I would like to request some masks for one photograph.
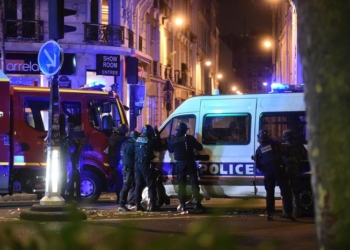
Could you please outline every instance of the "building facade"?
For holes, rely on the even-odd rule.
[[[131,129],[140,130],[144,124],[159,125],[178,106],[190,96],[202,94],[212,94],[217,85],[214,75],[218,70],[218,30],[216,26],[217,5],[215,0],[62,0],[66,9],[74,10],[73,15],[64,17],[64,24],[77,28],[73,32],[65,33],[63,39],[57,40],[64,52],[64,60],[59,76],[60,87],[74,88],[103,87],[108,91],[113,86],[123,103],[130,108],[129,115]],[[0,28],[2,36],[1,68],[10,79],[12,84],[49,86],[49,79],[40,72],[37,59],[39,50],[45,42],[49,41],[49,0],[2,0],[1,13],[3,21]],[[213,61],[210,69],[204,65],[206,59]]]
[[[277,1],[273,6],[273,26],[272,35],[274,40],[274,44],[272,60],[274,67],[274,75],[273,80],[277,82],[294,85],[304,84],[300,55],[298,51],[298,45],[297,41],[298,37],[297,26],[297,13],[294,1],[290,0],[286,0],[284,1]]]

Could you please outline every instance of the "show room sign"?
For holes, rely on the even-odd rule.
[[[120,74],[120,55],[113,55],[97,54],[96,57],[96,74],[98,75],[102,75],[119,76]]]

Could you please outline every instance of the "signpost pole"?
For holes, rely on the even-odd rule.
[[[63,205],[65,202],[61,195],[61,176],[62,172],[61,170],[62,160],[60,146],[60,102],[58,78],[58,73],[63,63],[63,51],[57,42],[51,40],[42,45],[38,55],[38,61],[40,69],[49,79],[50,87],[50,93],[49,122],[47,141],[47,160],[46,175],[45,196],[40,201],[40,205]]]

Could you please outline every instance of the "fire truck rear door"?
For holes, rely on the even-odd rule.
[[[10,146],[10,95],[9,78],[0,70],[0,101],[1,99],[0,106],[0,195],[8,194],[12,194],[12,185],[10,175],[11,177]]]

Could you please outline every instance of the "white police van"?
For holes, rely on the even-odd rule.
[[[207,198],[241,197],[248,198],[266,196],[263,180],[263,174],[255,168],[254,163],[251,158],[259,144],[257,140],[258,131],[263,128],[267,128],[274,139],[280,140],[282,133],[285,129],[293,129],[295,134],[306,146],[308,138],[306,122],[304,94],[295,88],[287,93],[276,92],[265,94],[226,95],[200,96],[193,97],[185,101],[171,114],[159,128],[161,138],[165,140],[175,133],[176,125],[180,122],[186,123],[189,129],[188,134],[194,135],[198,141],[202,143],[204,148],[199,154],[198,158],[200,190],[202,195]],[[177,195],[178,188],[175,169],[175,161],[172,154],[167,151],[157,152],[158,160],[157,166],[165,179],[165,187],[168,195]],[[300,193],[304,211],[313,211],[313,200],[310,183],[310,166],[306,163],[303,169],[303,175]],[[280,189],[276,187],[276,197],[280,197]],[[289,86],[287,84],[276,87],[282,89]],[[187,193],[191,193],[189,184]]]

